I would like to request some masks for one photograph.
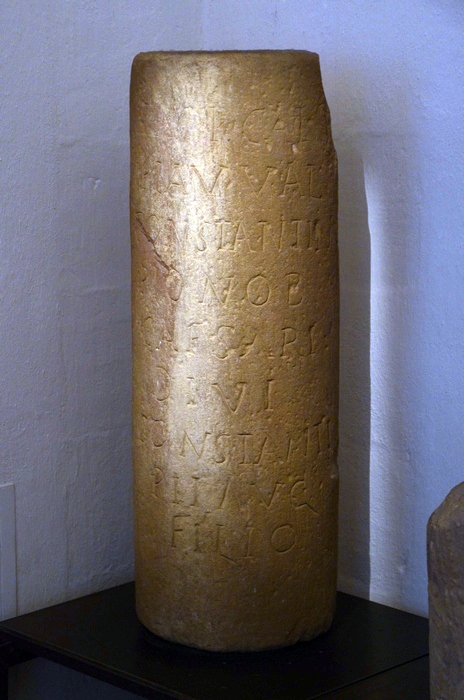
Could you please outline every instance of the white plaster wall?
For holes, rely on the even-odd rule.
[[[0,483],[16,483],[19,613],[129,580],[132,574],[130,479],[130,335],[128,205],[128,89],[131,58],[141,50],[192,49],[299,48],[319,52],[340,163],[340,252],[342,292],[340,586],[345,590],[420,613],[426,614],[425,526],[427,518],[453,485],[463,480],[464,368],[463,300],[464,62],[462,47],[464,8],[460,0],[165,0],[85,0],[7,0],[0,5],[1,116],[0,121],[0,282],[1,300]],[[19,700],[128,697],[39,661],[12,675]]]

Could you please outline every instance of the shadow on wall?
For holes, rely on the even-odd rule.
[[[339,158],[339,231],[341,295],[340,468],[339,588],[347,592],[413,611],[418,582],[425,583],[425,528],[421,535],[424,545],[417,547],[418,520],[417,495],[420,490],[420,475],[415,468],[411,445],[412,437],[418,429],[416,415],[419,389],[414,380],[421,362],[420,353],[416,352],[419,267],[420,263],[419,228],[413,217],[421,200],[419,178],[413,178],[411,163],[415,161],[414,130],[410,122],[410,104],[407,91],[408,79],[403,66],[388,65],[388,72],[375,65],[375,76],[359,75],[350,80],[334,74],[332,107],[338,126],[334,126],[334,139]],[[383,88],[370,94],[371,105],[362,104],[366,85],[375,85],[376,80]],[[402,80],[404,84],[393,84],[392,76]]]
[[[389,65],[392,76],[401,76],[402,84],[388,86],[392,95],[391,103],[382,102],[384,128],[378,133],[368,129],[363,137],[363,155],[369,206],[369,219],[373,234],[371,322],[372,423],[371,428],[371,493],[375,497],[371,504],[371,600],[422,614],[426,611],[427,588],[425,547],[426,519],[422,513],[426,483],[424,468],[429,458],[425,453],[419,461],[418,450],[423,442],[424,424],[421,420],[420,409],[431,376],[424,376],[426,346],[420,340],[422,323],[429,313],[429,292],[423,292],[421,248],[427,240],[421,227],[424,203],[418,128],[414,120],[413,105],[408,89],[410,78],[403,65]]]
[[[370,588],[370,327],[371,248],[366,195],[362,160],[356,149],[353,137],[334,138],[339,161],[339,234],[340,280],[340,439],[339,459],[340,481],[339,552],[339,589],[368,599]]]

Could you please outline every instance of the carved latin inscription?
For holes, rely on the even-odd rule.
[[[316,55],[303,52],[192,53],[182,54],[141,54],[134,62],[131,92],[131,184],[134,378],[133,393],[136,525],[137,613],[144,624],[158,635],[208,649],[252,649],[279,646],[311,637],[327,628],[333,614],[336,575],[338,295],[336,232],[336,161]]]

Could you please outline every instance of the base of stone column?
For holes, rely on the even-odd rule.
[[[143,637],[148,643],[159,651],[178,654],[182,654],[186,656],[199,656],[205,658],[211,658],[215,657],[219,654],[225,658],[234,657],[239,659],[248,654],[257,658],[271,656],[275,653],[281,652],[284,648],[289,648],[287,644],[283,644],[278,646],[262,649],[255,649],[249,650],[245,649],[229,650],[208,650],[196,647],[185,645],[159,636],[153,633],[146,627],[142,624],[143,632]],[[320,635],[319,631],[313,637],[296,641],[292,646],[301,642],[309,641]]]

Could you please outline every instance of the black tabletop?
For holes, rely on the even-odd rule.
[[[418,691],[413,700],[421,700],[426,683],[428,644],[426,619],[348,595],[339,592],[335,621],[330,631],[314,640],[276,651],[226,654],[200,651],[167,642],[146,632],[136,617],[134,607],[134,585],[130,583],[0,623],[0,632],[4,639],[29,652],[57,662],[149,698],[175,698],[185,700],[213,700],[235,698],[242,700],[309,700],[320,697],[347,698],[374,697],[341,691],[356,683],[390,688],[398,676],[408,679],[411,688]],[[401,692],[401,681],[397,691],[375,697],[406,698]]]

